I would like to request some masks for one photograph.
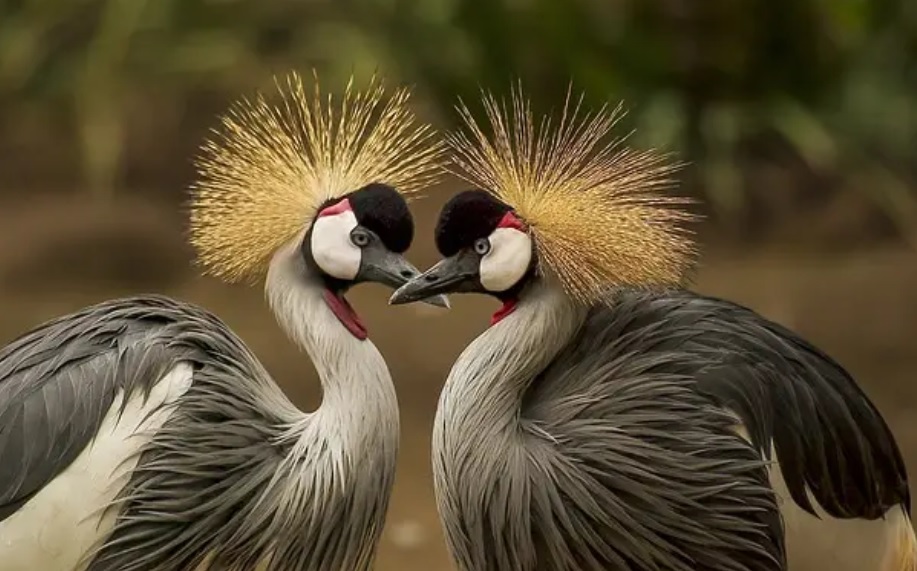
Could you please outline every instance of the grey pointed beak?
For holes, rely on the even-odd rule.
[[[379,283],[395,289],[404,285],[414,278],[420,275],[420,271],[401,255],[388,250],[382,247],[369,247],[364,250],[360,269],[356,277],[357,281]],[[450,305],[448,299],[445,295],[431,295],[415,300],[435,306],[449,309]]]
[[[479,276],[479,259],[467,252],[462,252],[454,256],[443,259],[425,272],[413,278],[396,290],[390,298],[389,303],[393,305],[403,304],[423,300],[431,296],[455,292],[456,293],[481,291]]]

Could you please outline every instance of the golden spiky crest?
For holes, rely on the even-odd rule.
[[[663,286],[680,284],[695,260],[695,247],[684,224],[695,218],[683,208],[692,202],[688,199],[665,195],[680,165],[658,152],[623,147],[626,137],[612,137],[612,130],[623,115],[622,106],[602,108],[595,112],[581,112],[583,96],[573,101],[569,90],[559,121],[545,117],[536,124],[529,103],[518,86],[512,92],[511,108],[484,91],[484,107],[492,135],[487,135],[463,102],[457,106],[466,128],[446,135],[454,154],[455,174],[483,189],[510,206],[527,225],[536,246],[540,267],[553,273],[569,295],[586,303],[599,300],[615,285]]]
[[[315,74],[312,89],[307,91],[299,74],[291,73],[284,82],[275,81],[276,93],[273,101],[260,94],[253,100],[243,99],[233,105],[212,138],[206,141],[196,162],[198,178],[192,187],[190,239],[205,272],[230,282],[253,281],[262,276],[275,252],[308,226],[322,204],[372,183],[387,183],[408,198],[437,179],[445,146],[434,139],[431,127],[417,123],[409,107],[410,91],[401,87],[389,95],[380,79],[374,76],[364,90],[355,89],[352,77],[340,97],[322,94]]]

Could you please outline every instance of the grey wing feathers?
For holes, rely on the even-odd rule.
[[[279,571],[349,567],[344,562],[351,552],[341,544],[311,552],[315,545],[301,538],[316,521],[312,510],[301,513],[298,521],[277,519],[272,498],[277,497],[277,471],[296,439],[283,438],[287,426],[308,419],[290,403],[241,340],[215,316],[195,306],[159,296],[142,296],[103,303],[45,324],[0,350],[0,514],[7,517],[71,463],[92,439],[119,391],[147,391],[179,362],[192,365],[194,381],[168,420],[157,429],[112,507],[118,510],[113,529],[86,557],[88,571],[174,571],[180,569],[200,569],[206,559],[208,569],[252,569],[275,553],[272,569]]]
[[[730,408],[740,416],[756,446],[769,456],[773,445],[785,481],[794,501],[805,510],[815,514],[808,491],[826,513],[837,518],[877,519],[898,504],[910,512],[910,498],[905,465],[892,433],[879,412],[847,371],[827,355],[789,330],[762,317],[749,309],[725,301],[687,294],[659,309],[668,313],[683,314],[699,333],[688,342],[688,347],[702,358],[706,365],[698,374],[698,390]]]
[[[148,391],[175,363],[201,352],[192,344],[176,345],[168,332],[163,332],[162,325],[198,320],[221,325],[216,318],[196,308],[160,296],[145,296],[106,302],[51,321],[18,338],[0,350],[0,521],[8,517],[73,461],[93,438],[119,389]]]
[[[757,449],[769,458],[772,444],[784,478],[795,503],[814,514],[810,493],[824,511],[833,517],[875,519],[883,516],[892,506],[900,505],[909,511],[910,499],[905,464],[885,420],[847,371],[830,357],[789,330],[744,307],[725,301],[681,290],[664,292],[620,291],[613,310],[599,309],[592,319],[594,323],[618,324],[620,335],[639,335],[641,343],[633,350],[667,356],[671,362],[664,368],[694,380],[695,391],[738,414]],[[610,352],[611,348],[595,348],[599,355]]]
[[[735,419],[693,388],[691,355],[679,349],[688,332],[667,330],[662,321],[646,319],[642,307],[623,304],[594,310],[572,342],[534,382],[523,403],[523,417],[558,443],[546,451],[529,447],[535,465],[552,466],[550,476],[555,485],[532,486],[533,507],[552,506],[532,517],[542,568],[609,569],[666,569],[672,571],[771,571],[785,566],[782,526],[763,461],[753,448],[734,433]]]
[[[314,545],[301,539],[313,511],[300,513],[301,521],[278,519],[271,499],[277,497],[277,474],[291,443],[281,437],[293,418],[299,422],[304,417],[283,395],[254,356],[228,328],[214,316],[192,306],[171,302],[174,312],[155,314],[160,323],[155,337],[162,340],[169,358],[193,363],[195,380],[175,411],[146,446],[128,484],[116,500],[120,510],[111,534],[93,555],[87,571],[171,571],[179,569],[201,569],[208,556],[207,569],[254,569],[274,552],[280,555],[270,566],[278,571],[336,567],[338,551],[308,552]],[[272,406],[264,407],[266,394]]]

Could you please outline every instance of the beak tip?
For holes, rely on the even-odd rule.
[[[398,289],[391,295],[388,301],[389,305],[402,305],[408,301],[403,294],[402,289]]]
[[[389,297],[388,304],[392,306],[405,304],[415,302],[419,302],[438,307],[447,309],[451,309],[451,305],[447,296],[439,294],[428,297],[419,297],[412,295],[408,292],[398,289]]]

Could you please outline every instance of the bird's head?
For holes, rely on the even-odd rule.
[[[527,282],[535,276],[538,259],[535,253],[535,246],[527,226],[510,206],[484,190],[475,189],[459,193],[450,199],[442,210],[436,228],[435,238],[437,247],[444,259],[417,279],[402,287],[392,298],[392,303],[403,303],[441,292],[490,294],[505,301],[517,296]]]
[[[358,93],[350,83],[340,99],[320,94],[317,82],[309,92],[298,75],[292,74],[284,85],[280,82],[273,102],[262,96],[236,103],[197,161],[198,179],[193,187],[191,218],[191,242],[196,248],[198,261],[207,273],[230,282],[255,281],[266,273],[290,289],[301,286],[322,289],[322,298],[341,323],[357,338],[366,338],[366,330],[343,295],[356,283],[376,282],[395,289],[420,273],[403,256],[413,240],[414,224],[406,199],[436,179],[443,147],[433,140],[430,128],[416,125],[408,106],[409,92],[403,88],[388,97],[381,83],[374,78],[367,89]],[[442,295],[424,300],[435,305],[449,306]]]
[[[681,283],[694,260],[694,245],[680,223],[693,219],[682,207],[690,201],[661,193],[671,184],[676,165],[661,154],[624,147],[622,139],[610,137],[613,128],[622,115],[621,108],[603,108],[593,113],[581,113],[582,97],[575,101],[568,100],[558,121],[545,117],[536,123],[525,97],[516,89],[510,108],[487,94],[484,99],[491,135],[476,123],[466,105],[459,107],[467,129],[446,137],[455,154],[456,173],[478,188],[455,195],[442,209],[436,229],[436,245],[445,259],[399,288],[389,301],[394,304],[412,302],[437,293],[485,293],[503,300],[504,307],[494,320],[504,317],[525,294],[528,285],[539,280],[555,284],[576,301],[589,304],[608,298],[608,291],[617,286],[663,286]]]

